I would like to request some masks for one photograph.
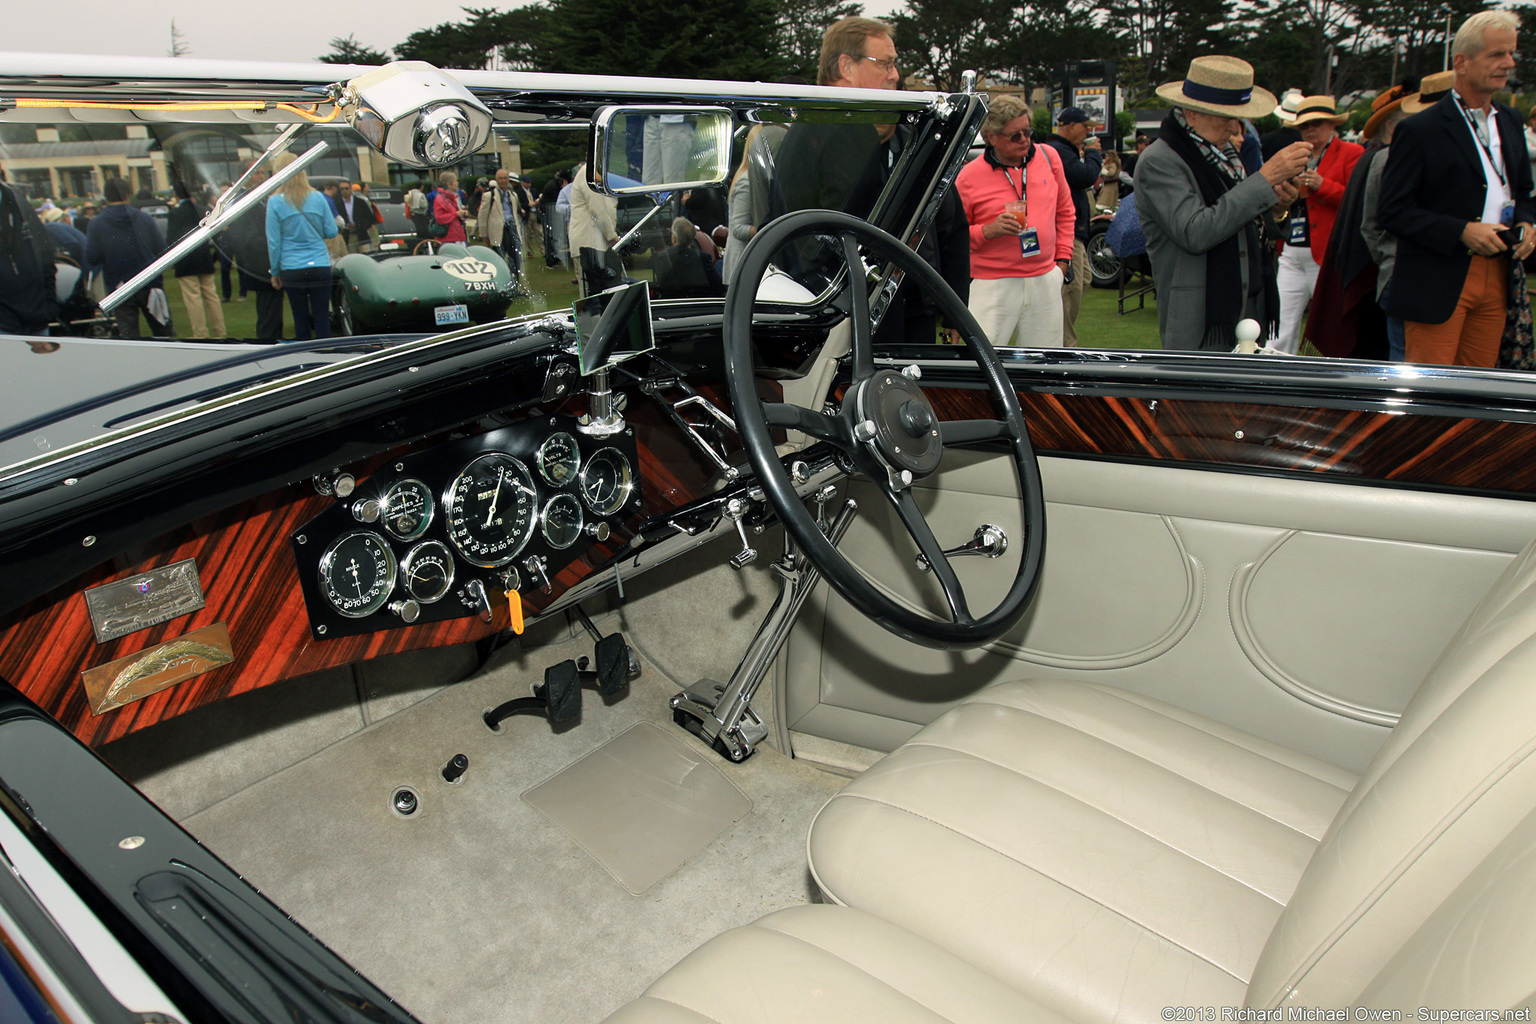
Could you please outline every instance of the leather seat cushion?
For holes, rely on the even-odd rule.
[[[1162,702],[1113,687],[1050,680],[996,684],[950,710],[835,796],[818,815],[808,840],[812,872],[829,899],[873,913],[940,946],[1070,1018],[1090,1020],[1160,1020],[1164,1005],[1241,1005],[1255,962],[1314,850],[1357,778],[1345,771]]]
[[[970,964],[879,919],[848,908],[812,905],[786,909],[711,939],[662,976],[643,995],[608,1017],[608,1024],[842,1024],[852,1021],[879,1021],[883,1024],[1018,1024],[1062,1024],[1062,1018]]]

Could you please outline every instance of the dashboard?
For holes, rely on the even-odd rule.
[[[599,434],[574,416],[540,417],[402,456],[381,468],[326,511],[294,530],[290,538],[313,638],[323,640],[472,615],[490,620],[493,604],[536,591],[550,593],[555,575],[597,542],[604,540],[642,506],[639,460],[633,426]]]

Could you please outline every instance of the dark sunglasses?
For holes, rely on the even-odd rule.
[[[1030,139],[1032,136],[1032,129],[1024,129],[1005,136],[1011,143],[1018,144]]]

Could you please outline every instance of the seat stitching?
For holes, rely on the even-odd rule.
[[[1227,974],[1242,984],[1248,984],[1248,980],[1176,940],[1157,931],[1125,912],[1108,905],[1071,884],[1017,858],[1006,852],[947,823],[938,821],[909,808],[901,807],[884,800],[861,793],[851,793],[845,790],[832,798],[857,798],[882,805],[927,822],[970,841],[1052,882],[1134,925],[1148,934],[1156,937]]]
[[[1116,746],[1108,741],[1081,730],[1074,730],[1089,739],[1113,747],[1146,764],[1207,793],[1214,798],[1250,812],[1254,815],[1305,838],[1315,845],[1321,842],[1321,837],[1315,836],[1260,809],[1252,807],[1235,798],[1222,793],[1174,769],[1135,752]],[[910,747],[929,747],[968,755],[1022,775],[1036,779],[1044,785],[1049,785],[1035,776],[1003,763],[966,749],[927,739],[915,737],[902,745]],[[1052,722],[1070,729],[1075,728],[1069,724],[1041,716],[1043,721]],[[1086,799],[1066,793],[1076,799],[1088,804]],[[1097,808],[1109,814],[1104,808]]]
[[[791,940],[820,951],[858,971],[910,1003],[923,1008],[944,1020],[953,1020],[948,1014],[904,991],[855,962],[821,944],[784,930],[759,923],[757,927],[773,931]],[[963,962],[1027,1000],[1039,1002],[971,961],[952,950],[945,950]],[[886,921],[895,927],[900,928],[892,922]]]
[[[1328,781],[1240,745],[1167,716],[1159,716],[1166,720],[1198,732],[1235,750],[1250,754],[1282,769],[1329,788],[1340,794],[1342,803],[1353,791],[1343,789]],[[969,701],[957,707],[976,706],[993,707],[1017,713],[1030,714],[1043,720],[1054,722],[1105,743],[1113,743],[1104,737],[1098,736],[1077,725],[1043,713],[1038,708],[1023,708],[1013,705],[987,701]],[[1196,785],[1204,785],[1169,766],[1163,766],[1169,771],[1186,779]],[[1120,747],[1128,753],[1152,763],[1146,756],[1135,751]],[[1157,715],[1152,709],[1143,709]]]
[[[906,744],[910,746],[922,746],[943,750],[990,764],[1029,780],[1044,788],[1062,795],[1146,837],[1190,861],[1231,880],[1283,908],[1286,904],[1231,873],[1205,861],[1142,828],[1107,809],[1063,789],[1037,776],[970,751],[925,742]],[[1223,799],[1219,794],[1212,794],[1218,798]]]
[[[1347,796],[1353,787],[1347,789],[1304,768],[1289,764],[1261,751],[1245,746],[1230,739],[1201,729],[1197,726],[1130,699],[1120,694],[1111,692],[1114,688],[1085,683],[1083,685],[1106,697],[1157,716],[1165,720],[1199,732],[1232,748],[1244,751],[1278,766],[1338,791]],[[968,704],[988,705],[1024,711],[1017,706],[984,699],[966,701],[961,706]]]

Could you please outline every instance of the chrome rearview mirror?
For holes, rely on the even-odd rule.
[[[493,113],[455,79],[425,61],[398,61],[378,67],[344,84],[336,101],[344,118],[367,142],[392,160],[413,167],[441,167],[457,164],[480,149],[490,137]]]
[[[689,108],[674,106],[610,106],[599,109],[594,117],[588,163],[588,182],[597,190],[615,197],[713,186],[723,183],[730,174],[733,116],[726,108]]]

